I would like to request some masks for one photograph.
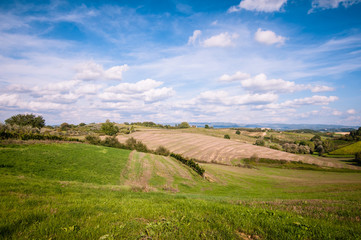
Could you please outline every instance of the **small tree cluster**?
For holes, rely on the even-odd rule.
[[[41,128],[45,126],[45,121],[42,116],[36,116],[33,114],[17,114],[19,115],[15,115],[5,120],[5,123],[11,125],[26,126],[30,126],[34,128]]]
[[[155,150],[155,154],[159,155],[168,156],[170,155],[170,151],[166,148],[164,146],[160,146]]]
[[[113,136],[117,134],[119,132],[119,128],[115,125],[115,123],[109,121],[111,120],[106,120],[106,122],[101,125],[101,131],[105,133],[107,135]]]
[[[284,151],[292,153],[307,154],[311,153],[310,152],[310,147],[306,145],[300,145],[292,143],[286,143],[282,145]]]

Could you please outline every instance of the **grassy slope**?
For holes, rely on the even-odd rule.
[[[342,148],[336,150],[330,153],[330,154],[339,155],[356,154],[357,152],[361,152],[361,141],[355,143]]]
[[[101,239],[145,239],[150,237],[155,239],[237,239],[250,235],[270,239],[356,239],[361,235],[360,218],[361,174],[294,170],[269,168],[249,169],[211,164],[202,164],[215,181],[211,183],[195,175],[191,175],[192,181],[182,181],[187,171],[181,166],[168,168],[178,172],[171,182],[177,186],[180,192],[176,194],[161,190],[169,177],[162,168],[154,168],[159,160],[164,165],[178,166],[169,159],[161,159],[147,154],[135,156],[135,161],[131,165],[135,172],[135,176],[141,178],[146,166],[153,171],[149,181],[156,192],[134,192],[119,184],[126,177],[129,151],[79,144],[55,144],[6,147],[0,148],[0,195],[0,237],[7,239]],[[156,175],[166,180],[157,179]]]

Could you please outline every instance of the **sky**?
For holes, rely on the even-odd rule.
[[[333,124],[361,126],[361,0],[207,0],[168,0],[68,1],[64,0],[44,1],[0,0],[0,122],[16,114],[32,113],[43,116],[47,124],[104,122],[108,119],[115,122],[153,121],[157,123],[192,122],[229,122],[242,124],[259,123],[274,123]]]

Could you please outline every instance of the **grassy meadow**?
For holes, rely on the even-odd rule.
[[[202,178],[190,169],[172,158],[133,151],[81,144],[68,143],[62,144],[4,145],[0,147],[0,209],[0,238],[5,239],[361,239],[361,171],[334,171],[286,169],[262,165],[251,168],[213,164],[201,164],[206,170],[206,178]]]

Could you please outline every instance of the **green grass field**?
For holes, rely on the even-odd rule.
[[[213,164],[201,164],[206,170],[208,180],[202,178],[174,159],[117,149],[81,144],[37,144],[33,145],[9,145],[0,147],[0,238],[5,239],[361,239],[361,172],[335,172],[273,168],[262,166],[253,169]],[[139,188],[138,183],[145,184],[151,188]]]
[[[357,153],[357,152],[361,152],[361,141],[355,143],[338,149],[330,153],[330,154],[335,155],[353,155]]]

